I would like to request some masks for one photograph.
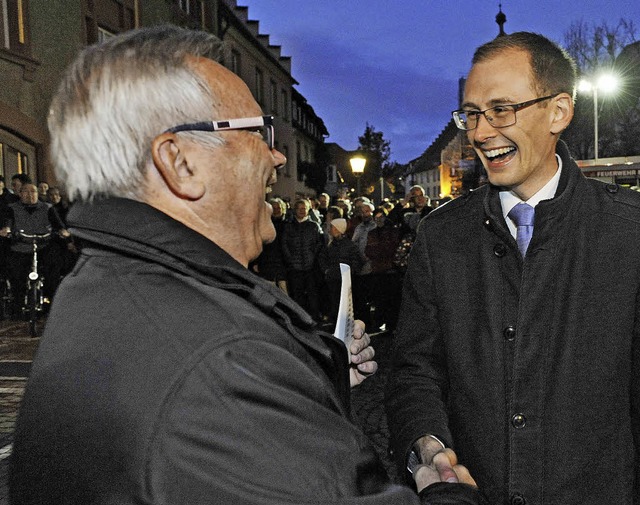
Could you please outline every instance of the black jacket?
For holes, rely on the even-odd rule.
[[[420,225],[406,276],[392,372],[388,383],[387,406],[393,447],[401,468],[414,440],[430,432],[451,445],[492,503],[560,504],[565,505],[640,505],[640,194],[584,177],[561,142],[558,147],[563,165],[556,197],[536,205],[534,233],[524,262],[503,218],[498,188],[487,185],[430,213]]]
[[[346,350],[341,342],[317,331],[309,316],[276,288],[254,276],[209,240],[149,206],[121,198],[74,205],[68,217],[72,232],[86,244],[74,271],[65,278],[56,297],[31,373],[17,423],[10,473],[10,496],[13,504],[255,504],[416,504],[419,500],[410,489],[390,485],[368,440],[350,420]]]
[[[317,259],[323,245],[322,233],[319,225],[309,219],[299,222],[294,218],[292,221],[287,223],[284,227],[282,239],[282,248],[286,266],[294,270],[301,271],[309,271],[316,267]]]

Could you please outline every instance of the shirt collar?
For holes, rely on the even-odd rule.
[[[559,155],[556,153],[556,157],[558,164],[558,168],[556,172],[553,176],[540,190],[524,203],[526,203],[535,208],[540,201],[552,199],[555,196],[558,186],[562,169],[562,161]],[[523,202],[513,191],[506,190],[504,191],[500,191],[499,195],[502,207],[503,215],[508,224],[512,222],[506,218],[511,209],[516,205]]]

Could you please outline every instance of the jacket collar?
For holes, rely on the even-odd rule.
[[[215,243],[156,209],[144,203],[122,198],[108,198],[87,203],[75,203],[67,215],[71,233],[93,247],[113,250],[144,259],[196,278],[203,282],[232,292],[248,300],[262,311],[279,320],[281,325],[299,339],[302,333],[307,335],[315,329],[315,323],[312,318],[280,290],[258,277],[238,263]],[[302,338],[306,344],[325,354],[325,349],[315,338]]]
[[[549,223],[557,219],[561,219],[568,214],[568,207],[574,202],[573,195],[585,182],[585,178],[577,165],[570,155],[566,145],[561,139],[557,146],[556,151],[562,161],[562,169],[556,195],[551,199],[540,202],[536,207],[536,226]],[[505,236],[510,235],[503,218],[499,195],[501,188],[489,184],[489,188],[485,195],[483,203],[486,217],[493,223],[500,223],[501,234]]]

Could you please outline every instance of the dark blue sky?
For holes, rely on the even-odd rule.
[[[330,134],[327,142],[335,142],[349,150],[357,148],[357,141],[368,121],[391,142],[392,160],[405,163],[419,156],[435,139],[450,119],[450,112],[457,107],[458,80],[467,74],[474,48],[498,35],[495,19],[498,9],[498,0],[238,0],[238,5],[249,6],[249,18],[260,21],[260,32],[271,36],[270,43],[282,46],[282,54],[292,57],[292,76],[300,83],[297,88],[323,119]],[[539,32],[562,44],[565,32],[576,22],[599,23],[606,21],[614,27],[621,18],[633,21],[637,29],[636,40],[640,40],[640,0],[502,0],[502,10],[507,15],[506,32],[523,30]]]

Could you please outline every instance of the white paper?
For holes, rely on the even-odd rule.
[[[348,358],[348,362],[351,363],[351,355],[349,349],[353,339],[354,323],[354,318],[352,296],[352,288],[350,268],[347,264],[340,263],[341,279],[342,277],[341,288],[341,294],[334,336],[344,342],[347,349]]]

